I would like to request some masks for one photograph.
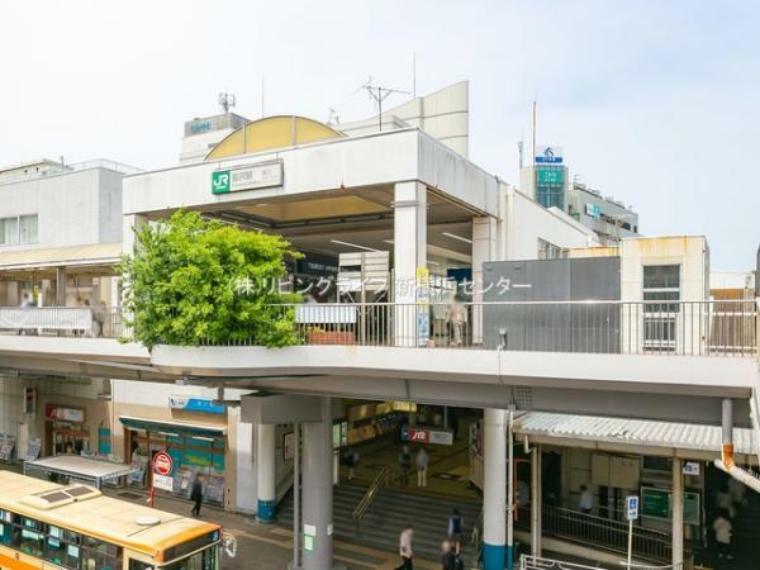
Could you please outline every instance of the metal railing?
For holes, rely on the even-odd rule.
[[[594,548],[601,548],[623,554],[627,553],[628,523],[609,519],[568,509],[550,506],[545,506],[543,510],[542,531],[546,535],[568,540]],[[672,547],[670,535],[665,533],[635,525],[633,531],[633,553],[635,558],[648,561],[663,562],[670,560]]]
[[[496,349],[500,344],[506,350],[587,353],[749,356],[756,354],[758,342],[758,311],[754,300],[741,301],[583,301],[474,303],[453,305],[376,303],[283,305],[295,309],[295,324],[299,340],[304,344],[435,347],[472,347]]]
[[[392,477],[393,471],[389,466],[383,467],[365,493],[352,514],[352,518],[355,524],[355,531],[358,536],[362,520],[371,506],[382,488],[388,485]]]
[[[755,300],[741,301],[587,301],[471,303],[454,305],[398,303],[310,304],[277,304],[284,318],[292,319],[297,342],[306,345],[338,345],[475,348],[514,351],[535,351],[581,353],[750,357],[757,355],[760,344],[758,310]],[[129,334],[120,309],[90,307],[0,308],[0,329],[23,332],[94,337],[124,338]],[[230,344],[246,346],[256,344],[252,339],[242,339]]]
[[[120,308],[94,306],[96,307],[0,307],[0,332],[23,335],[39,335],[114,338],[122,338],[126,333],[126,329]]]
[[[591,566],[583,564],[527,555],[520,556],[519,566],[520,570],[618,570],[613,567],[604,568],[600,566]],[[684,570],[685,566],[682,562],[674,565],[658,566],[635,564],[629,566],[621,561],[619,569],[644,570]]]
[[[145,170],[109,159],[101,158],[68,164],[44,164],[42,170],[36,171],[20,172],[16,174],[9,174],[0,177],[0,184],[7,184],[46,177],[52,177],[95,168],[102,168],[118,172],[127,175],[136,174]],[[38,165],[32,164],[26,166],[29,171]]]

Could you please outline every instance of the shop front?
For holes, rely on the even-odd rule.
[[[220,505],[224,504],[227,442],[226,428],[218,426],[193,424],[171,421],[159,421],[121,416],[120,420],[124,427],[126,450],[126,455],[134,471],[130,476],[128,482],[130,486],[145,489],[152,488],[152,470],[150,466],[153,457],[158,453],[164,451],[172,458],[172,471],[173,487],[171,491],[160,491],[184,498],[189,498],[193,481],[197,473],[204,477],[204,497],[207,502]]]
[[[45,447],[47,455],[54,456],[70,454],[81,455],[91,454],[92,448],[90,439],[91,435],[90,428],[86,423],[87,416],[84,408],[78,408],[53,404],[46,404],[45,409]]]

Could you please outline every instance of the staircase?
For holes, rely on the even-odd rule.
[[[352,514],[367,489],[361,486],[344,483],[334,488],[333,507],[333,520],[336,539],[388,552],[397,552],[399,535],[405,526],[410,525],[415,529],[414,548],[416,557],[433,561],[441,560],[441,543],[447,532],[448,519],[453,509],[458,508],[463,518],[464,526],[462,539],[464,560],[467,568],[476,568],[477,557],[476,546],[469,543],[473,526],[480,513],[481,506],[480,502],[426,496],[392,487],[382,489],[365,515],[357,536]],[[293,517],[292,493],[283,498],[278,515],[278,524],[292,529]]]

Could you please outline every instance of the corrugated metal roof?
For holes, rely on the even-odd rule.
[[[103,243],[74,246],[32,249],[22,249],[10,251],[0,252],[0,269],[26,269],[62,266],[76,266],[106,264],[104,265],[114,265],[119,261],[122,251],[121,243]]]
[[[722,429],[716,426],[594,416],[588,416],[542,412],[527,412],[516,419],[515,432],[519,434],[591,441],[602,441],[621,444],[714,452],[721,452]],[[734,447],[737,454],[756,454],[760,451],[755,430],[744,428],[734,428]]]

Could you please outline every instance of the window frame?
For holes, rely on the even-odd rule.
[[[39,243],[39,213],[27,213],[0,217],[0,247],[11,247],[23,245],[31,245]],[[35,232],[34,239],[22,239],[22,219],[35,219]],[[5,242],[5,223],[15,220],[16,225],[15,230],[15,240],[10,242]]]

